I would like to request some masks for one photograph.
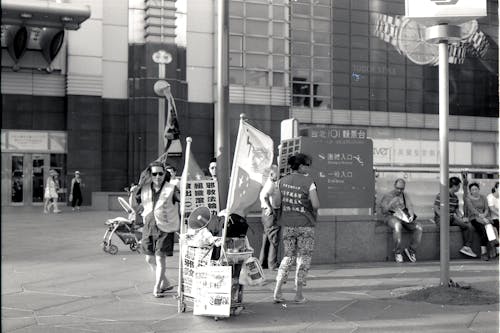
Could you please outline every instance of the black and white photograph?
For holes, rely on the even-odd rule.
[[[1,268],[1,333],[154,333],[191,332],[195,333],[342,332],[349,333],[462,332],[495,333],[500,332],[499,215],[499,32],[499,0],[0,0],[1,17]]]

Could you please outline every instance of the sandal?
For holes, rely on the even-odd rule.
[[[273,299],[273,303],[276,304],[282,303],[286,301],[282,296],[278,297],[274,297]]]
[[[301,299],[294,299],[294,303],[298,304],[302,304],[307,302],[308,300],[304,297]]]
[[[163,294],[160,290],[160,292],[153,292],[153,297],[158,298],[162,298],[166,296],[167,295]]]
[[[170,291],[174,289],[174,286],[172,285],[169,286],[165,288],[161,288],[160,291],[160,293],[164,293]]]

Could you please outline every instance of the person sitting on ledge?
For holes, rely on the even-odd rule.
[[[404,252],[411,262],[416,262],[416,251],[421,241],[423,231],[422,226],[416,221],[416,216],[413,210],[413,205],[407,193],[404,192],[406,183],[404,179],[399,178],[395,181],[393,190],[382,197],[380,204],[385,223],[392,229],[393,233],[395,260],[398,264],[403,262],[403,250],[401,246],[402,238],[402,229],[404,228],[412,233],[409,247],[404,249]]]
[[[463,245],[459,252],[470,257],[477,257],[477,254],[471,249],[473,238],[474,228],[468,219],[468,218],[463,215],[459,208],[459,199],[456,194],[460,188],[461,180],[457,177],[451,177],[449,180],[449,224],[459,226],[462,232],[463,241]],[[434,203],[434,220],[438,225],[440,221],[440,192],[436,196]]]

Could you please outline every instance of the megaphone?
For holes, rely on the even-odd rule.
[[[188,218],[188,227],[192,229],[200,229],[206,226],[209,222],[211,218],[211,214],[209,208],[207,207],[199,207],[192,211]]]

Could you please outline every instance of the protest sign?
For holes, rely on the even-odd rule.
[[[229,317],[230,313],[231,301],[232,275],[232,266],[205,266],[196,268],[193,283],[193,292],[194,300],[193,315],[205,315],[223,317]]]

